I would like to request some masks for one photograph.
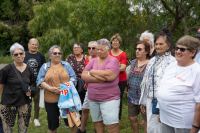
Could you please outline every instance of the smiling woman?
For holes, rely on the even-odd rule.
[[[18,112],[18,131],[26,133],[28,129],[29,121],[31,113],[32,104],[32,100],[22,92],[22,88],[21,83],[15,71],[12,66],[12,64],[9,64],[2,69],[1,68],[0,75],[0,94],[2,95],[0,117],[1,115],[3,125],[4,133],[12,133],[15,122],[15,119]],[[27,84],[31,86],[33,85],[33,70],[29,66],[24,63],[24,60],[25,54],[23,46],[17,43],[16,43],[11,46],[10,51],[12,58],[14,61],[13,63],[21,77],[23,81]]]

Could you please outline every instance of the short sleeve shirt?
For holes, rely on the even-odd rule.
[[[85,66],[85,56],[83,53],[83,59],[81,61],[77,61],[74,54],[71,54],[67,57],[66,62],[68,62],[70,64],[74,71],[76,75],[77,80],[79,78],[81,78],[82,71],[84,70]],[[75,63],[76,61],[77,67],[76,69]]]
[[[120,90],[118,85],[119,81],[119,77],[117,76],[117,78],[115,80],[102,83],[88,83],[88,99],[97,102],[108,101],[116,99],[118,99],[120,94]],[[98,58],[95,58],[91,60],[88,64],[85,69],[85,71],[90,71],[91,69],[98,70],[110,70],[117,74],[118,75],[119,73],[119,61],[115,58],[111,56],[100,66],[98,66]]]
[[[127,56],[125,52],[123,52],[117,56],[113,56],[111,52],[111,49],[109,53],[109,54],[114,57],[117,58],[120,63],[123,64],[127,65]],[[120,72],[119,77],[119,81],[126,81],[127,79],[125,70],[124,72]]]
[[[16,74],[11,64],[9,64],[2,69],[1,68],[0,75],[0,84],[4,84],[4,90],[3,90],[1,103],[2,105],[11,106],[18,106],[30,103],[31,102],[31,98],[30,100],[29,97],[24,94],[21,87],[21,83]],[[23,72],[22,73],[19,71],[20,76],[21,74],[22,79],[25,83],[29,85],[33,85],[34,77],[32,68],[27,65],[27,66]]]

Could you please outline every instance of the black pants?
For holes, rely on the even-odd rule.
[[[118,85],[120,89],[120,105],[119,116],[119,120],[121,120],[122,110],[122,100],[125,89],[127,85],[127,81],[120,81]]]

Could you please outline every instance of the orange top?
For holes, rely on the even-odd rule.
[[[66,82],[69,82],[69,76],[67,72],[63,67],[61,63],[60,66],[56,68],[55,68],[51,66],[50,67],[48,71],[46,73],[45,78],[45,82],[50,86],[56,87],[60,87],[60,84],[62,84]],[[45,89],[44,90],[44,98],[45,102],[51,103],[55,103],[58,102],[59,98],[60,95],[58,95],[52,92],[50,92]]]

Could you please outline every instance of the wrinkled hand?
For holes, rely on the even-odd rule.
[[[142,113],[145,114],[146,112],[146,105],[145,107],[142,103],[140,107]]]
[[[84,89],[87,90],[86,84],[84,84]]]
[[[51,92],[55,92],[54,93],[59,95],[62,90],[59,89],[62,87],[49,87],[49,89]]]

